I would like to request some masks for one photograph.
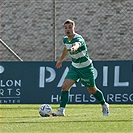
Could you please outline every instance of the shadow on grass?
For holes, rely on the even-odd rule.
[[[8,119],[13,118],[21,118],[19,119],[24,118],[38,118],[38,116],[22,116],[24,117],[20,116],[22,117],[17,116],[13,116],[9,117],[11,116],[6,117],[5,115],[5,117],[1,116],[0,119],[5,119],[10,118]]]
[[[0,122],[0,124],[10,124],[8,123],[13,124],[19,124],[23,123],[21,124],[26,123],[30,123],[28,124],[32,123],[31,124],[41,123],[39,124],[44,123],[63,123],[64,122],[65,123],[70,122],[75,123],[73,122],[79,123],[77,122],[81,123],[85,123],[89,122],[94,123],[96,122],[103,123],[101,122],[105,123],[103,122],[110,123],[114,123],[118,122],[116,123],[121,122],[132,122],[132,120],[98,120],[100,121],[96,120],[89,120],[81,121],[83,120],[79,121],[75,120],[74,122],[74,120],[70,120],[56,121],[47,121],[47,118],[46,120],[45,118],[46,122],[45,120],[44,122],[44,118],[43,121],[38,121],[40,122],[36,121],[32,122],[29,120],[28,121],[24,120],[17,121],[11,122],[7,121],[9,122]]]

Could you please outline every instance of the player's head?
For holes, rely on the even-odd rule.
[[[75,26],[75,22],[70,19],[68,19],[64,22],[64,26],[66,24],[72,24],[74,28]]]
[[[67,19],[64,23],[64,29],[65,33],[67,36],[71,36],[75,34],[75,28],[76,30],[75,26],[75,22],[69,19]]]

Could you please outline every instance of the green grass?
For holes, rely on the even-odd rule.
[[[107,117],[103,117],[101,113],[101,106],[96,104],[68,104],[66,110],[67,117],[40,117],[38,113],[38,109],[40,105],[36,104],[32,105],[31,104],[27,105],[23,104],[13,105],[14,104],[10,105],[0,105],[0,133],[133,133],[133,105],[113,105],[115,104],[110,105],[110,110],[111,114]],[[52,104],[53,112],[54,110],[55,112],[59,105]]]

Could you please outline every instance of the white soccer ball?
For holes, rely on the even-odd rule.
[[[48,104],[44,104],[40,106],[39,110],[39,114],[43,117],[49,117],[52,113],[52,107]]]

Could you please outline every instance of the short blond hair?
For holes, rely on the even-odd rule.
[[[75,28],[75,22],[73,20],[69,19],[68,19],[64,22],[64,26],[66,24],[72,24]]]

